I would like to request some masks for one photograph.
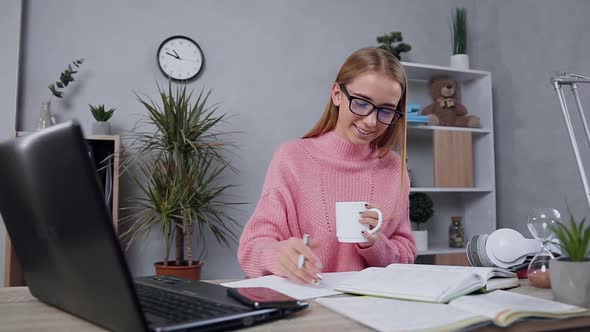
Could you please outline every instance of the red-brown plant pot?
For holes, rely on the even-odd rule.
[[[156,275],[161,276],[166,276],[164,275],[179,277],[192,280],[201,280],[201,273],[203,262],[199,261],[193,262],[193,265],[187,265],[187,261],[183,261],[183,265],[177,266],[174,260],[169,261],[167,266],[163,264],[163,261],[156,262],[154,265],[156,271]]]

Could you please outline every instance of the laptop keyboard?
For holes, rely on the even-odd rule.
[[[223,316],[227,314],[235,314],[249,311],[238,307],[234,307],[202,299],[184,295],[136,283],[135,286],[141,306],[144,312],[166,319],[172,322],[180,322],[206,319]]]

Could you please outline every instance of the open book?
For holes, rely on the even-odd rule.
[[[473,267],[434,265],[406,264],[392,264],[384,268],[367,268],[346,279],[336,286],[336,290],[354,294],[403,299],[429,302],[446,303],[455,298],[477,291],[488,291],[519,286],[518,278],[516,274],[505,269],[486,267]]]
[[[582,316],[587,316],[590,320],[590,313],[588,309],[520,294],[500,290],[488,293],[463,296],[451,301],[447,304],[418,302],[362,296],[358,297],[342,297],[322,298],[315,300],[328,308],[379,331],[452,331],[476,325],[494,325],[502,327],[506,327],[518,320],[530,318],[568,318]]]

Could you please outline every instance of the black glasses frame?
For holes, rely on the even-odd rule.
[[[350,95],[344,84],[339,84],[341,89],[349,100],[349,110],[353,113],[360,116],[368,116],[377,110],[377,119],[380,123],[388,125],[392,125],[396,123],[404,116],[404,112],[400,111],[397,109],[393,109],[385,107],[379,107],[374,104],[366,99]],[[361,100],[371,105],[372,107],[371,111],[367,114],[358,114],[352,110],[352,102],[356,99]],[[380,121],[379,112],[382,109],[392,111],[400,117],[394,117],[393,121],[389,123],[389,122]]]

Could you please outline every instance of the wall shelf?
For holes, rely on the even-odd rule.
[[[466,70],[434,65],[402,62],[408,76],[408,103],[417,104],[425,107],[433,102],[429,90],[430,79],[441,77],[448,77],[458,81],[460,92],[460,102],[467,108],[468,114],[480,117],[481,128],[471,128],[423,125],[414,125],[408,126],[407,150],[408,166],[411,170],[412,187],[409,191],[427,193],[434,201],[434,216],[420,228],[428,230],[429,250],[417,252],[419,256],[435,255],[452,256],[460,256],[465,253],[465,249],[448,248],[448,228],[451,222],[451,216],[462,216],[466,243],[475,234],[491,233],[496,227],[496,200],[494,139],[491,72],[476,70]],[[461,188],[435,187],[434,172],[434,148],[433,139],[437,131],[471,132],[473,187]]]

